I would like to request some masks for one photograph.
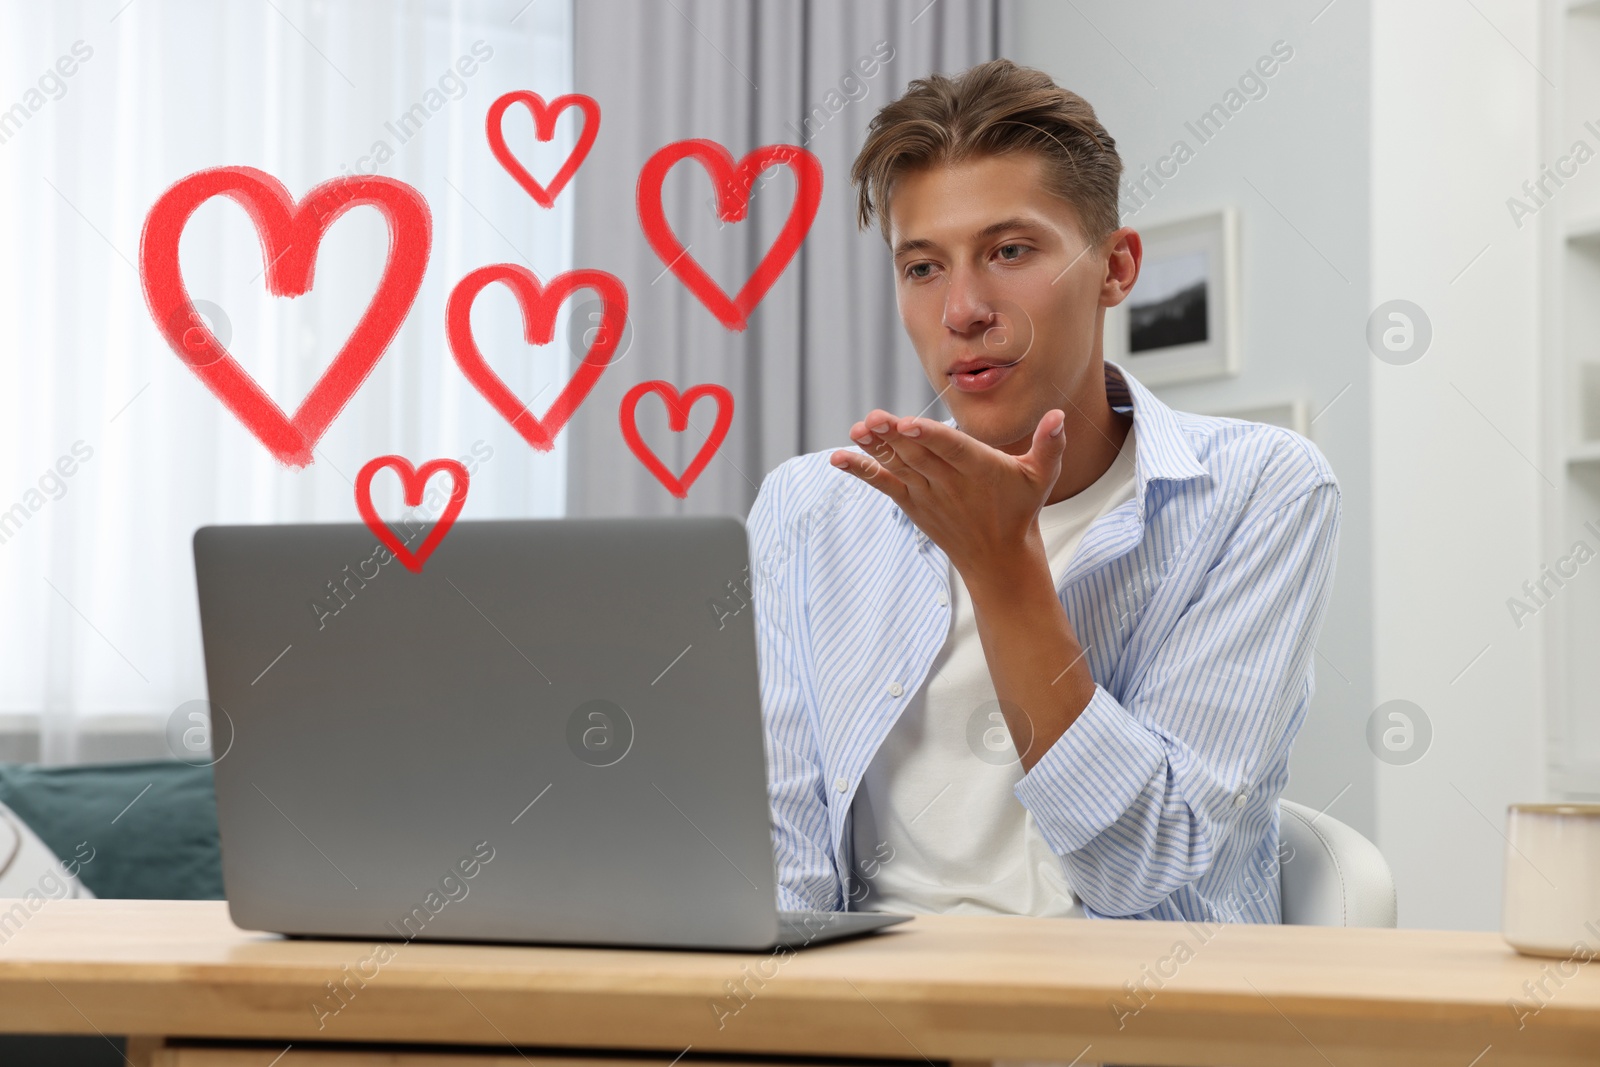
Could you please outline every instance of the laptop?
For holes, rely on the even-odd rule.
[[[751,950],[821,943],[903,922],[909,915],[870,912],[779,913],[768,801],[746,528],[730,516],[457,522],[416,574],[361,524],[210,526],[193,536],[224,880],[231,917],[240,927],[309,937],[516,942]],[[428,526],[399,529],[413,549],[423,543]]]

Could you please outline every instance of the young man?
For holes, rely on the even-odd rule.
[[[1288,755],[1312,694],[1313,647],[1331,588],[1341,496],[1329,463],[1307,439],[1280,427],[1173,411],[1102,354],[1104,311],[1126,298],[1140,273],[1141,239],[1118,221],[1119,155],[1088,103],[1039,72],[998,59],[957,76],[919,79],[875,116],[853,171],[863,228],[876,214],[893,254],[899,312],[927,376],[953,416],[947,421],[874,410],[849,431],[858,446],[791,458],[767,476],[748,519],[781,907],[1279,922],[1278,799],[1288,777]]]

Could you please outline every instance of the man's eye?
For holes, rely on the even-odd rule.
[[[1018,258],[1026,251],[1026,247],[1018,244],[1008,244],[999,248],[999,252],[1002,258],[1010,260]]]
[[[911,277],[918,278],[924,278],[928,276],[927,272],[931,271],[932,265],[924,262],[912,264],[906,268],[906,274]]]

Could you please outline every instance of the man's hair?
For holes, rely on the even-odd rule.
[[[889,239],[888,199],[896,179],[906,173],[936,165],[959,163],[971,158],[1033,152],[1044,159],[1047,188],[1073,206],[1089,240],[1096,242],[1119,227],[1118,191],[1123,166],[1113,141],[1084,97],[1058,86],[1047,73],[1001,58],[977,65],[952,78],[937,74],[911,81],[904,95],[880,109],[869,124],[866,140],[852,167],[852,181],[858,188],[858,228],[866,228],[876,214],[885,239]]]

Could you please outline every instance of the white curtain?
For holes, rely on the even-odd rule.
[[[583,0],[577,10],[575,84],[615,114],[594,153],[598,171],[577,209],[576,253],[585,264],[612,271],[628,285],[634,341],[624,363],[605,374],[571,426],[570,515],[746,514],[765,473],[793,455],[848,443],[847,428],[875,407],[945,418],[898,318],[890,253],[876,228],[858,232],[850,170],[872,116],[917,77],[936,71],[952,74],[997,56],[998,0],[688,0],[643,4],[627,0]],[[609,206],[630,204],[639,167],[662,145],[693,137],[722,143],[736,159],[763,144],[801,144],[818,158],[825,175],[819,214],[797,255],[737,334],[723,327],[672,274],[643,238],[634,213]],[[676,499],[631,455],[617,431],[620,401],[636,382],[658,378],[684,389],[703,382],[725,385],[736,400],[732,427],[685,500]],[[662,188],[668,218],[688,251],[727,292],[738,291],[787,219],[796,183],[787,168],[773,168],[755,185],[746,222],[726,226],[711,211],[712,186],[703,167],[688,162],[675,167]],[[686,432],[670,432],[664,403],[653,397],[638,406],[640,434],[674,472],[683,471],[707,439],[715,413],[709,400],[692,410]]]
[[[464,518],[561,515],[565,490],[565,439],[550,453],[533,452],[465,380],[448,353],[443,322],[449,289],[474,267],[518,262],[545,278],[571,268],[572,205],[584,185],[582,169],[551,211],[537,206],[493,159],[484,135],[485,112],[497,95],[523,88],[550,98],[571,91],[571,0],[497,2],[265,0],[147,0],[41,4],[0,0],[0,472],[0,711],[11,722],[38,722],[44,762],[74,761],[80,732],[104,715],[143,716],[157,731],[177,706],[205,695],[190,540],[201,524],[358,520],[351,481],[367,459],[394,451],[412,459],[476,456]],[[254,166],[278,178],[297,199],[315,184],[358,169],[406,181],[425,194],[433,216],[433,248],[421,292],[395,342],[299,471],[280,466],[159,338],[145,305],[136,266],[145,213],[167,186],[196,170],[229,165]],[[322,241],[311,292],[292,301],[266,295],[260,241],[242,208],[220,198],[200,207],[185,230],[180,257],[191,296],[216,308],[232,352],[282,409],[293,412],[367,306],[389,243],[381,215],[367,207],[344,214]],[[498,285],[483,294],[474,316],[480,348],[510,386],[541,412],[565,380],[570,358],[564,317],[550,346],[528,348],[515,301]],[[536,144],[529,113],[514,107],[506,118],[507,141],[537,177],[551,177],[576,137],[575,112],[561,119],[554,143]],[[401,513],[397,480],[380,477],[375,495],[385,516]]]

